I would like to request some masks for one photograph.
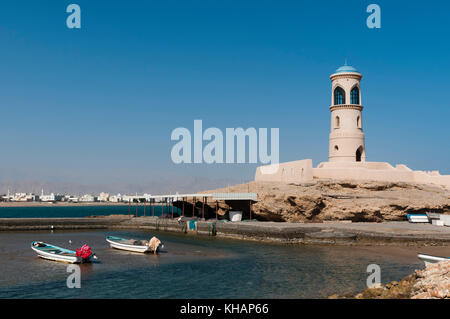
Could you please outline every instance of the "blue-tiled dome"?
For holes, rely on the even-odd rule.
[[[340,73],[353,72],[358,72],[356,68],[353,67],[348,65],[347,62],[348,61],[345,61],[345,65],[340,67],[336,70],[336,73]]]
[[[351,66],[343,66],[339,68],[336,71],[336,73],[354,72],[358,72],[357,69]]]

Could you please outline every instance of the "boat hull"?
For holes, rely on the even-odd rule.
[[[418,254],[418,258],[422,260],[425,264],[426,267],[432,264],[433,264],[437,263],[441,261],[450,260],[450,258],[434,256],[422,254]]]
[[[108,237],[107,236],[106,240],[110,245],[111,247],[116,249],[134,252],[141,253],[145,253],[150,251],[150,247],[146,245],[134,245],[125,243],[121,243],[112,239]]]
[[[76,252],[56,246],[49,244],[41,242],[32,242],[31,249],[41,258],[48,260],[75,264],[76,263],[87,263],[91,262],[96,259],[97,259],[94,253],[89,258],[85,259],[79,256],[76,256]],[[38,243],[40,245],[34,245]]]
[[[408,221],[411,223],[428,223],[430,222],[429,218],[427,214],[407,214]]]
[[[55,249],[48,251],[44,251],[41,249],[37,248],[32,245],[31,247],[34,252],[37,253],[38,257],[49,260],[62,262],[71,263],[80,263],[84,260],[81,257],[75,256],[75,253],[64,250],[64,252],[68,252],[64,255],[62,255],[57,253],[51,252],[59,249],[59,247],[53,246],[51,246]]]

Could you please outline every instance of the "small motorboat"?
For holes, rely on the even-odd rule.
[[[150,241],[142,240],[129,239],[112,236],[106,236],[106,241],[111,244],[109,245],[113,248],[129,251],[143,253],[147,252],[151,252],[155,253],[164,247],[159,239],[154,236]]]
[[[44,259],[69,263],[79,263],[90,262],[98,258],[90,252],[90,248],[86,245],[76,251],[66,249],[46,243],[39,241],[32,241],[31,246],[32,250],[36,252],[38,256]]]
[[[407,218],[410,223],[429,223],[430,221],[428,216],[426,215],[428,214],[407,214]]]
[[[418,258],[424,261],[426,267],[431,264],[437,263],[441,261],[450,260],[450,258],[448,257],[441,257],[429,255],[422,254],[418,254]]]

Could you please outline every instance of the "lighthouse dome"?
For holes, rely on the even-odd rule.
[[[340,67],[336,70],[336,73],[340,73],[353,72],[357,72],[359,71],[355,68],[351,66],[345,65]]]

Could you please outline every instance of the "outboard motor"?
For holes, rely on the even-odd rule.
[[[87,245],[85,244],[80,248],[76,250],[76,256],[80,257],[84,260],[82,261],[88,261],[90,257],[92,254],[91,248]]]

